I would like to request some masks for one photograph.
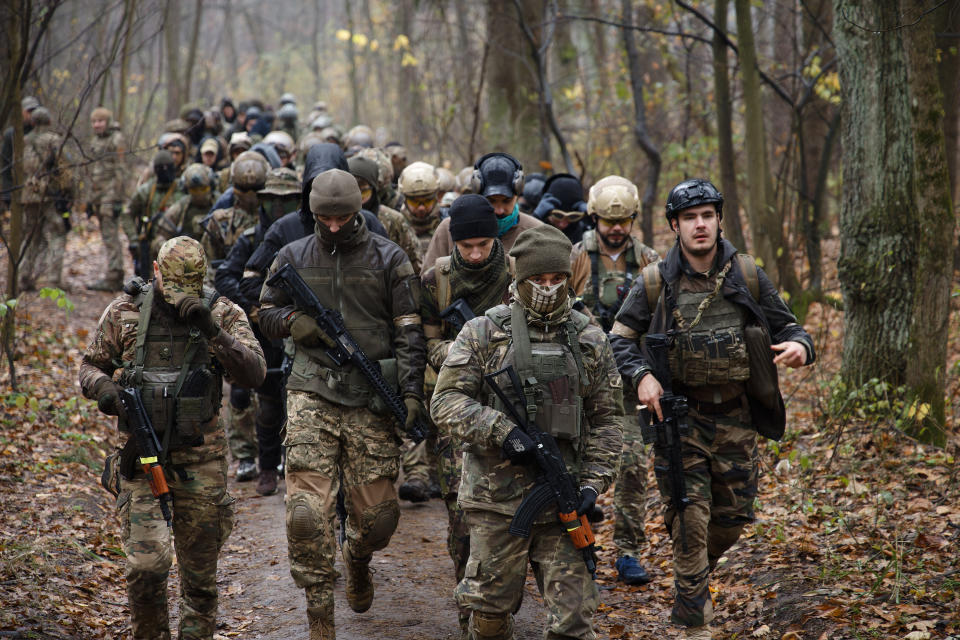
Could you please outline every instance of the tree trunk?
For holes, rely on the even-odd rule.
[[[196,59],[197,50],[203,15],[203,0],[196,0],[194,15],[194,20],[188,52],[187,63],[181,79],[182,83],[182,103],[186,104],[190,102],[192,76]]]
[[[117,112],[116,117],[118,122],[124,123],[124,113],[126,108],[127,84],[129,73],[130,43],[132,34],[133,24],[135,20],[136,0],[125,0],[124,7],[124,39],[122,47]]]
[[[659,151],[649,135],[647,123],[645,103],[645,84],[633,29],[625,27],[622,32],[627,57],[634,109],[634,124],[633,129],[635,142],[642,149],[649,163],[646,186],[641,200],[641,230],[644,243],[654,247],[653,222],[654,215],[653,209],[657,196],[657,187],[662,164]],[[633,25],[631,0],[621,0],[622,21],[626,25]]]
[[[164,16],[164,44],[166,52],[166,73],[167,99],[165,112],[166,120],[178,118],[182,101],[181,98],[179,72],[180,67],[179,54],[180,0],[167,0]]]
[[[944,386],[949,286],[947,272],[955,224],[948,189],[942,127],[942,99],[935,74],[932,27],[928,20],[903,28],[899,16],[915,14],[915,7],[891,10],[883,0],[864,2],[835,0],[835,32],[841,61],[843,176],[843,198],[840,221],[842,238],[839,271],[846,312],[841,374],[850,386],[857,386],[874,377],[907,386],[908,399],[926,407],[926,418],[905,426],[923,440],[942,443],[944,434]],[[869,32],[860,25],[872,25]]]
[[[718,156],[721,186],[724,196],[724,211],[723,230],[728,239],[741,251],[745,252],[749,251],[743,231],[740,215],[740,206],[736,175],[736,158],[733,146],[733,129],[732,125],[733,109],[728,70],[727,45],[719,32],[727,32],[728,0],[715,0],[715,8],[714,17],[716,29],[713,34],[712,44],[715,98],[717,117]]]

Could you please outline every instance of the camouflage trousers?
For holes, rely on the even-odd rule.
[[[634,411],[624,416],[623,443],[620,472],[615,484],[614,501],[615,524],[614,533],[614,542],[619,554],[636,557],[641,553],[646,542],[644,525],[646,517],[647,457],[641,435],[639,419]]]
[[[212,640],[215,631],[218,599],[216,577],[219,552],[233,528],[235,499],[226,490],[226,460],[220,458],[166,470],[166,479],[172,494],[173,542],[180,574],[181,594],[179,636],[182,640]],[[145,476],[138,474],[131,482],[121,478],[117,507],[123,527],[121,538],[127,561],[126,577],[133,639],[138,640],[170,640],[167,600],[167,581],[171,560],[171,534]]]
[[[287,397],[286,468],[286,526],[291,574],[298,587],[306,589],[307,607],[316,611],[328,612],[332,622],[336,540],[334,519],[336,497],[342,482],[347,514],[346,541],[353,558],[367,558],[374,552],[386,547],[399,521],[399,505],[394,485],[399,469],[399,450],[395,427],[389,416],[379,416],[362,407],[346,407],[323,400],[315,394],[290,390]]]
[[[463,454],[459,447],[455,446],[451,438],[447,436],[441,439],[440,451],[437,455],[438,461],[438,474],[442,495],[447,508],[448,524],[447,549],[453,563],[456,579],[459,583],[463,578],[470,551],[470,536],[464,512],[458,503],[458,494],[462,469]],[[461,629],[465,634],[470,611],[461,607],[459,614]]]
[[[39,203],[23,203],[23,258],[20,269],[21,288],[32,289],[45,286],[62,288],[62,272],[67,233],[62,215],[58,214],[52,201],[46,201]]]
[[[709,589],[709,575],[719,559],[737,540],[744,526],[755,519],[753,505],[757,493],[758,479],[757,432],[751,427],[748,409],[738,409],[726,414],[703,416],[691,409],[688,419],[691,435],[683,440],[683,463],[686,494],[690,501],[683,513],[684,541],[678,516],[671,499],[671,488],[667,472],[669,464],[666,452],[655,451],[655,467],[665,523],[672,536],[675,600],[671,618],[675,623],[686,626],[700,626],[708,623],[715,617]]]
[[[99,220],[100,232],[107,258],[106,279],[111,282],[122,283],[124,278],[123,249],[119,234],[119,219],[122,214],[122,205],[118,203],[104,203],[97,205],[90,205],[94,207],[93,213]]]
[[[405,480],[418,479],[428,486],[436,482],[438,460],[435,452],[436,446],[435,436],[431,436],[415,445],[412,441],[405,441],[401,459]]]
[[[543,637],[547,640],[595,638],[592,621],[599,603],[599,592],[585,565],[582,554],[577,550],[559,523],[534,525],[528,540],[509,534],[511,516],[486,511],[469,510],[465,512],[470,536],[470,555],[463,578],[455,589],[455,597],[459,606],[470,611],[469,636],[472,640],[513,639],[513,614],[522,596],[528,561],[532,567],[547,609],[547,619]]]
[[[225,411],[221,411],[221,418],[227,437],[231,457],[236,461],[243,459],[258,457],[258,445],[256,424],[257,406],[256,395],[251,390],[231,385],[227,394],[230,399]]]

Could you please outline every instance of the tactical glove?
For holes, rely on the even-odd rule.
[[[585,486],[580,489],[580,496],[581,502],[577,509],[578,515],[585,515],[589,516],[592,514],[598,495],[597,491],[593,487]]]
[[[199,297],[193,296],[187,296],[179,301],[176,307],[182,319],[200,330],[207,339],[213,339],[219,334],[220,330],[213,318],[211,310]]]
[[[315,320],[309,315],[305,313],[299,313],[290,325],[290,334],[295,343],[300,344],[306,347],[318,347],[325,345],[329,347],[333,347],[333,342],[320,328]]]
[[[123,421],[127,419],[126,409],[120,401],[120,392],[123,388],[108,377],[104,377],[99,379],[92,389],[92,393],[96,396],[98,408],[104,414],[117,416]]]
[[[405,423],[405,427],[408,432],[419,419],[424,424],[430,424],[428,413],[421,399],[415,396],[408,395],[404,397],[404,404],[407,411],[407,415]]]
[[[502,449],[505,455],[513,465],[521,465],[529,463],[533,459],[535,446],[535,442],[522,430],[518,427],[514,427],[508,434],[502,444]]]

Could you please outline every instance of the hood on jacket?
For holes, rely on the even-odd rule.
[[[337,145],[330,143],[317,143],[310,148],[304,160],[303,180],[301,187],[301,204],[298,212],[304,227],[313,230],[314,223],[309,204],[309,197],[312,186],[313,179],[322,172],[332,169],[339,169],[349,172],[349,166],[341,148]]]

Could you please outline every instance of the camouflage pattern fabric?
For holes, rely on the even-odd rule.
[[[238,461],[244,459],[257,458],[258,452],[256,425],[256,418],[258,407],[257,395],[249,391],[250,397],[250,402],[245,408],[238,408],[227,402],[221,413],[221,419],[226,435],[230,454],[233,460]],[[224,397],[231,397],[227,393]]]
[[[201,297],[203,286],[203,278],[208,263],[204,252],[197,241],[185,236],[180,236],[164,243],[160,248],[157,255],[159,270],[163,283],[163,298],[172,305],[176,305],[184,298],[190,296]]]
[[[410,260],[415,273],[420,273],[424,251],[413,228],[402,213],[384,205],[380,205],[377,216],[387,231],[389,239],[399,245]]]
[[[62,271],[67,233],[62,215],[58,213],[52,201],[47,200],[42,202],[29,202],[23,204],[24,230],[24,237],[27,241],[20,269],[20,280],[22,288],[29,290],[46,286],[62,288]]]
[[[199,241],[203,238],[204,230],[200,223],[206,216],[209,210],[209,204],[202,206],[193,204],[190,198],[186,197],[179,200],[167,210],[157,223],[156,237],[153,241],[158,251],[160,245],[168,239],[176,236],[185,235]],[[211,196],[215,201],[218,194],[212,191]]]
[[[435,451],[436,447],[436,440],[432,435],[418,444],[406,440],[402,448],[401,459],[401,468],[403,469],[405,481],[414,479],[421,480],[427,487],[436,481],[438,463]]]
[[[219,552],[233,529],[235,500],[226,490],[226,463],[222,456],[205,462],[184,465],[175,472],[167,471],[166,478],[173,500],[173,537],[181,581],[179,638],[186,640],[212,640],[215,631],[218,599],[216,577]],[[121,478],[117,507],[122,525],[121,537],[127,565],[126,573],[133,639],[170,639],[167,600],[167,579],[172,559],[170,532],[145,476],[138,474],[131,481]]]
[[[249,212],[238,206],[234,206],[224,209],[219,209],[212,213],[201,242],[208,258],[208,266],[207,283],[212,285],[214,273],[212,266],[213,261],[222,260],[226,258],[231,248],[242,234],[244,230],[258,224],[259,211]]]
[[[641,554],[646,544],[644,525],[646,520],[647,456],[640,432],[640,422],[633,407],[637,404],[635,400],[625,402],[626,413],[624,420],[623,443],[620,471],[614,490],[614,511],[615,517],[614,542],[619,554],[637,557]]]
[[[120,220],[123,213],[123,206],[117,202],[113,204],[88,204],[92,209],[92,214],[98,218],[100,231],[107,258],[106,278],[116,283],[121,283],[124,275],[123,254],[124,245],[120,238]]]
[[[664,521],[672,536],[675,580],[675,602],[671,617],[675,623],[689,627],[710,624],[714,614],[708,587],[710,573],[717,561],[736,541],[745,525],[754,521],[753,503],[757,494],[758,476],[757,431],[751,427],[749,411],[738,409],[724,415],[701,416],[692,409],[687,421],[691,427],[691,435],[683,440],[683,461],[686,492],[692,503],[684,510],[687,552],[684,552],[677,515],[670,498],[670,485],[666,475],[658,473],[657,481],[663,505]],[[655,468],[668,468],[668,460],[655,451]]]
[[[386,547],[399,519],[399,506],[394,485],[399,469],[399,450],[396,429],[390,417],[376,415],[364,407],[346,407],[323,400],[316,394],[290,390],[287,399],[288,420],[284,445],[286,449],[286,507],[288,550],[292,576],[298,587],[307,589],[308,606],[332,610],[336,547],[335,524],[335,504],[341,473],[348,516],[345,536],[354,558],[361,558]]]
[[[188,196],[176,188],[176,181],[170,185],[156,185],[156,178],[152,177],[138,187],[127,206],[127,215],[120,217],[121,225],[130,243],[137,242],[141,235],[148,241],[152,240],[157,230],[159,221],[168,208],[179,200]],[[151,253],[151,260],[156,258],[156,254]]]
[[[41,126],[34,129],[24,137],[23,164],[23,174],[25,182],[21,194],[21,202],[25,204],[35,204],[50,200],[54,192],[58,190],[70,191],[71,182],[69,172],[64,166],[70,160],[61,149],[62,137],[45,126]]]
[[[509,640],[513,638],[512,613],[519,603],[529,562],[532,566],[548,612],[543,637],[548,640],[576,638],[587,640],[596,638],[591,621],[599,602],[599,592],[581,557],[558,522],[533,526],[529,540],[509,534],[510,517],[488,511],[470,511],[465,512],[472,546],[464,577],[453,592],[459,606],[472,611],[469,627],[471,640]]]
[[[88,152],[92,160],[89,170],[89,194],[87,199],[88,203],[101,206],[122,203],[125,199],[125,186],[126,170],[123,158],[125,144],[123,136],[117,123],[113,123],[102,135],[94,135],[89,144]]]

